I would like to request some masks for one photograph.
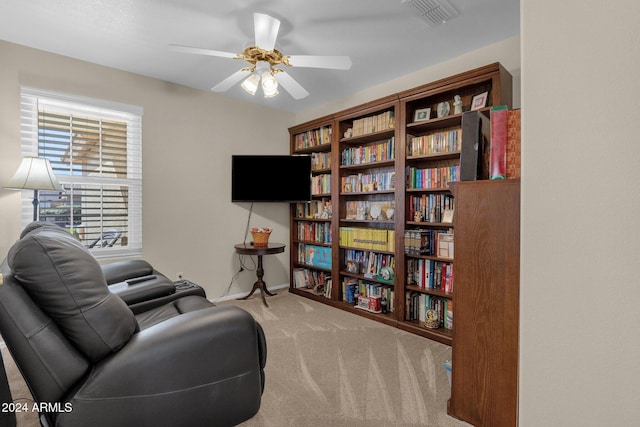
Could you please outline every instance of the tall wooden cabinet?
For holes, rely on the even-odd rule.
[[[492,105],[512,105],[512,76],[497,62],[370,102],[289,128],[291,155],[313,155],[313,202],[291,204],[291,292],[453,346],[453,380],[449,414],[479,426],[514,425],[517,396],[517,369],[519,209],[519,181],[486,181],[486,158],[467,156],[469,147],[482,147]],[[438,310],[440,324],[424,321],[428,307]],[[455,248],[437,247],[451,239]]]
[[[520,180],[498,180],[489,181],[461,182],[454,184],[454,195],[456,199],[455,226],[456,275],[455,326],[453,333],[452,357],[452,392],[448,410],[449,414],[477,426],[489,426],[496,427],[517,425],[518,375],[519,276],[520,230]]]

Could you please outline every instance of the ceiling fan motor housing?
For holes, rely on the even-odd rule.
[[[282,64],[289,66],[292,66],[288,61],[288,56],[284,56],[279,50],[275,49],[267,51],[257,46],[250,46],[243,50],[242,54],[238,55],[237,59],[243,59],[252,64],[248,71],[254,72],[258,61],[267,62],[270,66],[271,72],[275,73],[283,70],[273,68],[274,66]]]

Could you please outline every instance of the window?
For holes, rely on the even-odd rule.
[[[140,255],[142,247],[141,216],[141,176],[141,130],[142,108],[133,106],[50,93],[23,87],[21,95],[21,135],[23,156],[36,156],[48,159],[64,191],[39,191],[39,220],[53,222],[65,228],[74,235],[98,257]],[[29,224],[33,215],[32,192],[24,191],[22,201],[22,225]]]

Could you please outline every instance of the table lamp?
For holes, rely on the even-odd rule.
[[[27,189],[34,189],[33,206],[33,219],[35,222],[38,218],[38,190],[56,190],[61,191],[63,190],[54,173],[48,160],[43,158],[33,157],[24,157],[17,171],[5,187],[5,188],[18,190]]]

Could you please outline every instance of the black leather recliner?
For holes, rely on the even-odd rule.
[[[102,269],[93,256],[71,235],[58,226],[39,223],[28,227],[9,252],[0,290],[0,332],[38,404],[45,410],[40,413],[41,424],[48,426],[219,426],[234,425],[252,417],[258,411],[264,386],[264,367],[266,359],[266,345],[262,329],[249,313],[234,306],[215,306],[202,296],[188,295],[135,315],[120,297],[109,291]]]

